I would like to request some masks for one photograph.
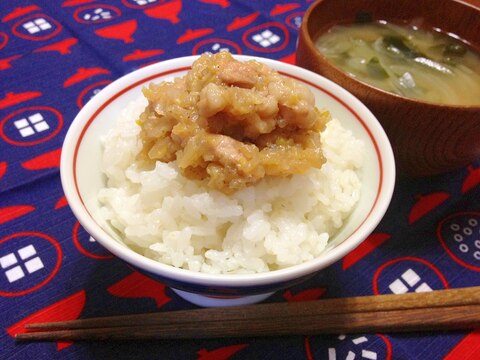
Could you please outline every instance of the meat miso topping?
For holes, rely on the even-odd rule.
[[[321,111],[315,107],[314,96],[306,86],[254,60],[243,62],[237,61],[227,51],[214,54],[205,54],[193,63],[192,68],[184,77],[175,78],[172,82],[152,83],[142,91],[149,102],[138,122],[141,127],[140,137],[143,143],[142,160],[149,162],[157,160],[164,162],[177,161],[180,171],[187,177],[193,179],[208,179],[208,186],[228,194],[257,182],[266,176],[286,176],[305,172],[312,167],[320,168],[326,160],[322,153],[320,135],[331,116],[328,111]]]

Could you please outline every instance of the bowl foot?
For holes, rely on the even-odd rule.
[[[260,294],[256,295],[249,296],[227,297],[229,296],[221,297],[215,297],[197,294],[184,291],[172,288],[175,293],[182,298],[187,301],[198,306],[205,307],[223,307],[230,306],[247,305],[257,303],[262,301],[270,297],[273,293]]]

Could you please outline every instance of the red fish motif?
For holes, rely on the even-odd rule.
[[[312,352],[310,342],[310,338],[309,336],[305,336],[304,339],[304,346],[307,360],[313,360],[314,358],[312,354]]]
[[[248,347],[248,344],[238,344],[236,345],[226,346],[213,350],[209,351],[206,349],[202,349],[197,352],[198,356],[197,360],[226,360],[232,357],[236,353],[245,348]]]
[[[33,52],[39,52],[56,51],[62,55],[69,54],[71,53],[71,47],[79,42],[76,38],[68,38],[59,42],[42,47],[34,50]]]
[[[62,5],[62,7],[76,6],[79,5],[89,3],[94,1],[96,0],[66,0]]]
[[[355,249],[344,257],[342,263],[342,268],[344,271],[352,266],[365,257],[385,242],[391,238],[391,235],[384,233],[373,233]]]
[[[34,5],[30,5],[32,6],[19,7],[2,18],[2,22],[6,22],[19,17],[25,15],[34,11],[40,10],[39,6]]]
[[[82,290],[76,293],[42,309],[30,315],[6,329],[7,332],[12,338],[17,334],[26,333],[25,325],[30,323],[63,321],[74,320],[79,317],[85,305],[86,299],[86,292]],[[57,350],[59,351],[67,347],[73,343],[68,341],[64,341],[62,342],[57,342]]]
[[[231,32],[232,31],[239,29],[248,25],[257,19],[256,18],[261,14],[258,11],[244,17],[236,17],[227,27],[227,31]]]
[[[1,162],[0,163],[0,179],[4,176],[7,170],[8,164],[7,166],[7,162],[3,161]]]
[[[12,67],[11,62],[21,57],[21,55],[15,55],[7,58],[1,59],[0,60],[0,70],[4,70],[8,69]]]
[[[270,15],[274,16],[277,15],[291,11],[300,7],[300,4],[292,3],[288,4],[278,4],[271,10]]]
[[[163,284],[141,274],[137,272],[132,273],[118,282],[109,287],[107,290],[112,295],[125,298],[152,298],[155,302],[158,309],[172,300],[167,296],[165,292],[166,286]]]
[[[447,355],[443,360],[477,360],[480,352],[480,329],[476,329],[470,333],[457,344]]]
[[[296,65],[296,53],[293,53],[289,55],[280,59],[280,61],[290,64]]]
[[[227,0],[201,0],[199,1],[208,4],[212,4],[221,6],[222,8],[226,8],[230,6],[230,2]]]
[[[63,84],[64,88],[68,87],[87,79],[100,74],[108,74],[112,73],[108,70],[98,67],[94,68],[81,68],[77,69],[76,73],[67,79]]]
[[[32,92],[15,93],[11,92],[7,93],[5,97],[2,99],[0,99],[0,109],[1,109],[14,105],[18,104],[22,102],[36,98],[42,96],[42,93],[37,91],[30,91]]]
[[[129,20],[124,22],[95,30],[95,33],[99,36],[104,38],[121,40],[125,43],[130,43],[134,42],[133,35],[137,29],[138,24],[136,20]]]
[[[285,291],[283,295],[284,299],[288,301],[289,302],[296,302],[307,301],[316,300],[323,296],[326,292],[326,288],[312,288],[300,292],[296,294],[294,294],[289,290]]]
[[[152,7],[149,7],[143,11],[147,16],[158,19],[162,19],[170,21],[173,25],[181,21],[178,16],[182,8],[182,0],[176,0],[166,3],[161,3]]]
[[[68,202],[65,196],[62,196],[56,203],[54,209],[56,210],[62,208],[66,206],[68,206]]]
[[[12,220],[20,217],[35,210],[35,207],[28,205],[17,205],[15,206],[11,206],[3,208],[0,208],[0,224],[2,224]]]
[[[121,59],[125,62],[139,60],[151,57],[165,53],[163,52],[165,51],[160,49],[150,50],[140,50],[136,49],[131,53],[126,55]]]
[[[8,35],[2,32],[0,32],[0,48],[1,50],[4,46],[5,47],[8,42]]]
[[[197,29],[193,30],[191,29],[187,29],[184,34],[181,35],[177,40],[177,44],[181,44],[207,35],[212,33],[215,31],[211,28],[205,28],[201,29]]]
[[[415,204],[412,208],[410,212],[408,221],[410,225],[437,207],[449,198],[450,194],[446,192],[436,192],[426,195],[421,195],[417,196],[417,200]]]
[[[467,167],[468,173],[462,184],[461,191],[462,195],[463,194],[467,192],[477,186],[480,185],[480,167],[474,169],[472,165]]]
[[[53,151],[46,153],[26,161],[21,164],[24,169],[31,170],[39,170],[51,168],[59,167],[60,163],[61,149],[58,149]]]

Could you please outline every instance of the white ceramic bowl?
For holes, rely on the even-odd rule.
[[[312,90],[320,107],[329,109],[332,115],[366,144],[367,160],[361,171],[362,188],[359,203],[340,231],[331,239],[326,249],[318,258],[302,264],[265,273],[245,275],[215,275],[190,271],[163,264],[140,255],[125,246],[99,213],[100,206],[96,196],[106,182],[101,170],[102,149],[100,139],[113,125],[121,109],[140,96],[142,87],[153,81],[157,82],[184,75],[197,57],[190,56],[162,62],[135,71],[110,84],[85,105],[74,120],[68,131],[62,148],[61,165],[61,178],[64,191],[73,212],[85,230],[110,252],[145,274],[166,284],[187,300],[201,306],[221,306],[254,303],[264,299],[277,290],[289,287],[306,280],[314,274],[340,259],[361,243],[375,228],[382,218],[390,202],[395,183],[395,167],[392,149],[385,133],[372,113],[355,97],[334,83],[310,71],[291,65],[269,59],[255,58],[285,75],[290,76],[305,84]],[[240,60],[249,60],[253,57],[235,56]]]

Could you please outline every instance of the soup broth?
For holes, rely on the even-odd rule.
[[[456,105],[480,105],[480,56],[461,41],[437,31],[426,31],[415,27],[401,26],[382,21],[376,22],[334,26],[326,33],[318,38],[316,42],[317,49],[326,56],[329,61],[356,78],[381,89],[403,96],[436,103]]]

